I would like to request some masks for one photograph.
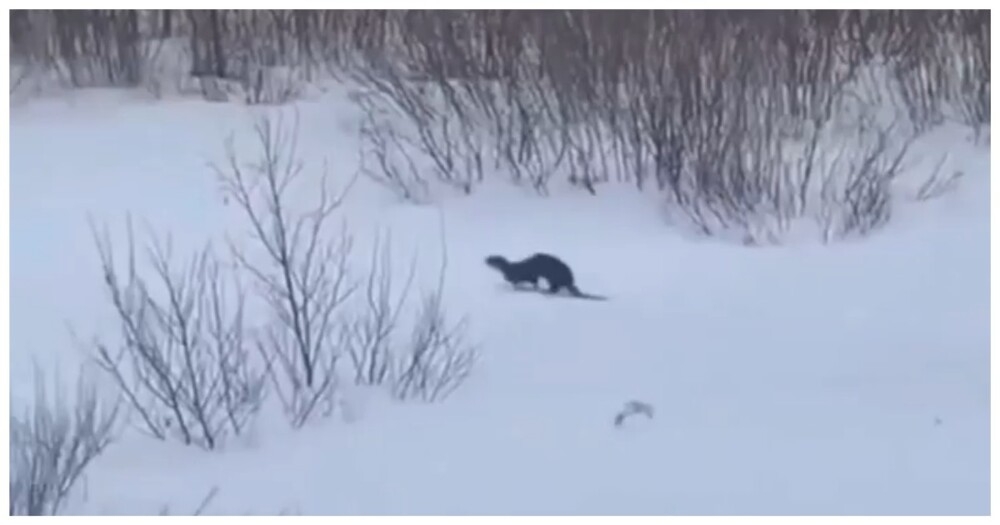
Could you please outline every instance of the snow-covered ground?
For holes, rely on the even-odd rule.
[[[362,179],[347,200],[344,215],[361,241],[378,227],[389,228],[400,255],[418,248],[423,274],[433,280],[439,249],[439,216],[443,213],[448,253],[447,309],[467,316],[483,357],[467,383],[443,404],[394,403],[376,391],[348,390],[348,412],[292,432],[282,420],[263,417],[252,441],[209,453],[127,432],[94,464],[66,512],[106,514],[190,513],[214,486],[219,490],[206,513],[399,514],[986,514],[989,510],[989,155],[954,132],[936,145],[960,150],[966,176],[957,190],[937,200],[905,206],[885,229],[867,239],[824,246],[748,247],[687,237],[663,224],[652,195],[607,187],[595,198],[578,191],[539,198],[502,185],[447,199],[438,207],[405,206]],[[11,108],[11,393],[15,408],[30,399],[32,361],[67,375],[87,356],[69,330],[84,340],[113,329],[87,218],[121,229],[126,212],[173,237],[178,254],[246,227],[221,199],[209,162],[222,160],[223,140],[231,132],[247,136],[254,112],[238,105],[176,100],[153,102],[119,92],[83,91],[66,100],[35,101]],[[301,149],[308,169],[317,169],[326,158],[333,178],[345,183],[358,167],[358,115],[341,95],[335,93],[301,105]],[[558,254],[573,266],[582,290],[611,296],[608,302],[566,300],[509,292],[482,260],[492,252],[518,258],[539,250]],[[614,415],[631,399],[649,403],[655,410],[653,419],[634,418],[614,427]],[[242,152],[253,155],[252,142],[240,139]]]

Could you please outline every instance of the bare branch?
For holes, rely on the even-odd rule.
[[[104,451],[111,442],[118,414],[118,403],[109,405],[100,399],[93,383],[81,372],[71,404],[66,398],[56,377],[53,397],[49,398],[48,383],[40,369],[35,366],[35,397],[32,405],[19,415],[12,413],[10,424],[10,515],[55,515],[59,513],[75,485],[82,477],[89,464]]]
[[[270,314],[269,323],[253,345],[268,364],[268,377],[283,403],[290,422],[297,427],[306,423],[320,399],[328,399],[336,383],[336,365],[344,337],[343,324],[338,317],[342,305],[353,295],[357,285],[349,278],[347,263],[354,242],[345,228],[335,240],[330,240],[329,221],[340,207],[356,176],[339,195],[329,193],[325,171],[319,181],[318,201],[309,209],[301,211],[293,207],[289,192],[302,182],[303,166],[297,151],[298,115],[290,127],[266,117],[256,122],[255,132],[261,154],[256,163],[239,162],[231,141],[227,143],[227,168],[215,167],[223,192],[239,207],[252,226],[252,238],[264,257],[257,259],[231,241],[230,248],[236,261],[258,286]]]

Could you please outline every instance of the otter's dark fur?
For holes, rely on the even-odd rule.
[[[499,255],[492,255],[484,259],[487,265],[499,271],[507,282],[516,287],[522,283],[530,283],[535,289],[539,287],[538,279],[545,279],[548,285],[548,293],[555,294],[564,288],[573,296],[583,298],[604,299],[600,297],[582,293],[576,286],[572,271],[568,265],[557,257],[543,253],[537,253],[521,261],[513,262]]]

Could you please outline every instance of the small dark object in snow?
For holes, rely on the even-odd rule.
[[[557,294],[560,290],[565,289],[574,297],[590,299],[605,300],[605,297],[582,293],[576,286],[572,271],[568,265],[558,258],[552,255],[541,253],[537,253],[521,261],[513,262],[499,255],[491,255],[484,260],[487,265],[499,271],[507,282],[516,287],[522,283],[529,283],[537,290],[539,286],[538,279],[544,279],[548,284],[548,294]]]
[[[626,403],[621,411],[616,416],[614,420],[614,425],[617,427],[621,427],[627,417],[637,414],[641,414],[646,415],[649,419],[653,419],[653,408],[649,403],[633,400]]]

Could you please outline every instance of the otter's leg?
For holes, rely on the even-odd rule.
[[[530,281],[524,282],[526,281],[510,281],[513,287],[517,289],[526,289],[529,285],[537,288],[537,283]]]

